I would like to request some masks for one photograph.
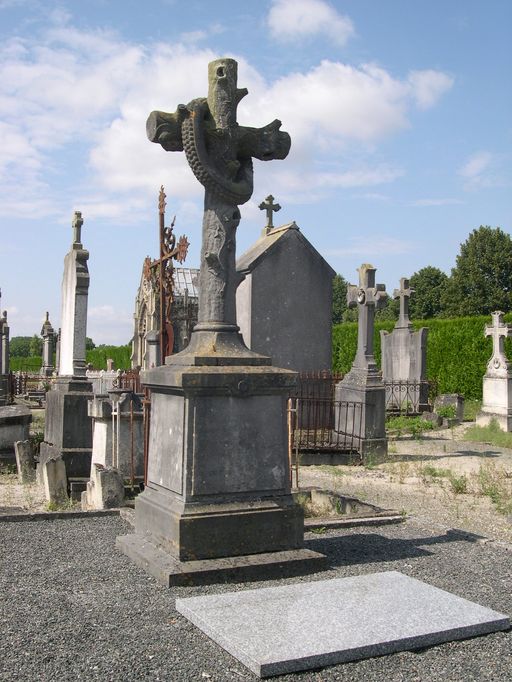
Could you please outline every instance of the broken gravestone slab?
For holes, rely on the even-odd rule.
[[[34,483],[36,478],[36,473],[33,446],[29,439],[21,441],[16,441],[14,444],[17,468],[19,483],[24,484]]]

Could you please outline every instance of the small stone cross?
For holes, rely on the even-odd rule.
[[[371,264],[364,264],[358,269],[359,277],[359,286],[349,285],[347,291],[347,302],[349,307],[358,307],[358,345],[353,367],[357,369],[377,371],[375,360],[373,354],[373,339],[375,310],[383,306],[386,299],[385,284],[375,284],[375,274],[376,270]]]
[[[393,299],[400,299],[400,307],[399,318],[394,328],[409,328],[412,326],[409,319],[409,298],[415,291],[409,287],[409,278],[402,277],[400,280],[400,288],[393,291]]]
[[[72,223],[73,231],[73,244],[81,244],[81,230],[83,223],[82,215],[80,211],[75,211]]]
[[[274,204],[274,198],[272,195],[268,195],[265,200],[259,204],[259,210],[266,210],[267,220],[267,224],[265,228],[265,234],[269,233],[273,227],[273,213],[278,211],[282,208],[278,203]]]
[[[492,325],[486,325],[485,332],[485,337],[492,337],[493,343],[493,351],[492,356],[488,364],[488,370],[494,373],[498,370],[502,370],[508,371],[509,365],[504,349],[504,341],[506,337],[512,336],[512,328],[507,324],[503,320],[504,313],[500,311],[491,312],[492,321]]]

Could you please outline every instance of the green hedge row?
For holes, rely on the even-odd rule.
[[[482,399],[482,380],[486,370],[486,366],[492,354],[492,341],[484,336],[485,325],[491,323],[490,316],[446,319],[417,320],[413,322],[414,328],[428,327],[429,331],[427,341],[427,379],[437,381],[439,393],[459,393],[470,399]],[[343,323],[333,327],[333,372],[348,372],[351,366],[357,349],[357,323]],[[380,364],[380,330],[392,331],[395,323],[387,321],[375,324],[374,344],[376,361]],[[505,349],[508,357],[512,359],[512,339],[505,339]],[[505,321],[512,322],[512,312],[505,315]]]
[[[124,346],[103,346],[90,350],[86,351],[86,362],[92,365],[95,370],[107,369],[107,359],[113,359],[115,364],[115,369],[129,369],[131,365],[130,357],[131,353],[131,345]],[[10,371],[38,372],[41,367],[43,359],[39,356],[32,356],[28,357],[10,357]]]

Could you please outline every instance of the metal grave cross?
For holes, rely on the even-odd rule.
[[[265,199],[265,201],[259,204],[259,209],[266,211],[267,220],[267,224],[265,228],[265,234],[268,234],[272,230],[273,226],[273,213],[278,211],[282,208],[278,203],[274,204],[274,198],[272,195],[268,195]]]
[[[80,211],[75,211],[74,214],[72,223],[73,231],[73,244],[81,244],[81,230],[83,223],[82,215]]]
[[[358,307],[358,342],[357,351],[353,366],[356,368],[365,369],[376,366],[373,354],[373,341],[375,310],[383,306],[387,296],[384,284],[375,284],[375,276],[376,268],[369,264],[364,264],[358,269],[359,277],[359,286],[349,284],[347,291],[347,301],[348,307]]]
[[[400,299],[400,307],[399,318],[394,328],[409,328],[412,326],[409,319],[409,300],[414,291],[409,285],[409,279],[404,277],[400,278],[400,288],[393,291],[393,299]]]
[[[508,371],[509,365],[504,349],[504,341],[506,337],[512,336],[512,328],[503,321],[504,313],[500,311],[491,312],[492,321],[492,325],[486,325],[485,332],[485,337],[492,337],[493,343],[493,351],[492,356],[488,364],[488,370],[495,372],[498,370],[503,370]]]

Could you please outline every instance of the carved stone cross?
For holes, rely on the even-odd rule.
[[[83,223],[82,215],[80,211],[75,211],[72,223],[73,231],[73,244],[77,244],[81,245],[81,230]]]
[[[174,114],[154,110],[150,115],[146,124],[148,138],[153,142],[158,143],[167,151],[184,151],[192,171],[205,189],[205,195],[199,287],[198,323],[195,327],[191,345],[198,344],[198,332],[208,332],[211,336],[201,338],[204,349],[209,344],[212,353],[217,353],[219,345],[218,333],[240,332],[236,322],[236,289],[240,279],[236,272],[235,259],[235,236],[240,217],[238,206],[248,201],[253,191],[253,157],[261,160],[284,159],[288,154],[291,143],[289,135],[280,131],[281,122],[276,120],[262,128],[240,127],[236,120],[238,102],[247,94],[247,89],[237,88],[237,63],[234,59],[222,58],[208,64],[208,97],[193,100],[187,105],[180,104]]]
[[[273,213],[279,211],[281,207],[278,203],[274,204],[274,196],[270,195],[266,197],[265,201],[259,204],[259,209],[266,211],[267,220],[267,224],[265,228],[265,233],[268,234],[273,227]]]
[[[485,337],[492,337],[493,343],[493,351],[492,356],[487,366],[488,370],[491,374],[503,374],[509,371],[509,363],[505,354],[504,345],[505,337],[512,337],[512,329],[509,325],[505,323],[503,318],[504,313],[500,311],[491,312],[492,321],[492,325],[486,325],[485,332]]]
[[[375,274],[376,270],[371,264],[364,264],[358,269],[359,277],[359,286],[349,284],[347,290],[347,299],[348,307],[358,307],[358,343],[356,356],[353,365],[353,369],[372,370],[377,370],[373,352],[373,341],[375,310],[382,307],[386,299],[385,284],[375,284]]]
[[[409,298],[415,291],[409,287],[409,278],[402,277],[400,280],[400,288],[393,291],[393,299],[400,299],[400,308],[399,317],[395,326],[395,328],[411,328],[412,326],[409,319]]]

